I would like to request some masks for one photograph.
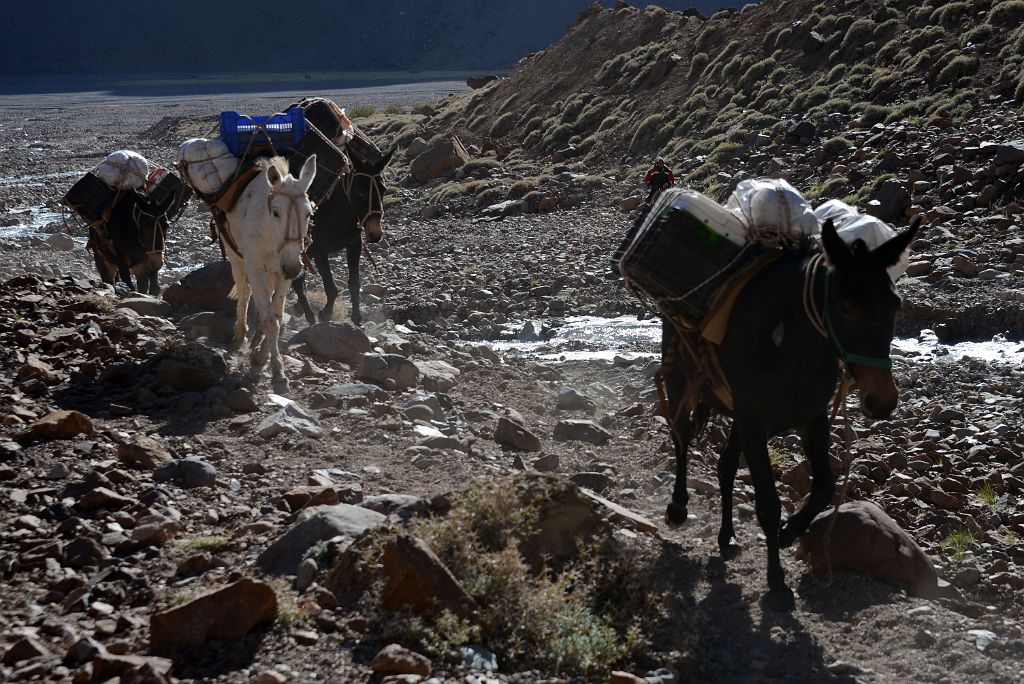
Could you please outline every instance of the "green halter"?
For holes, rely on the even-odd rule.
[[[838,338],[830,313],[830,299],[834,269],[830,265],[826,271],[825,283],[824,312],[824,319],[830,338],[843,362],[846,375],[852,377],[850,363],[888,369],[892,370],[893,364],[890,357],[881,358],[865,356],[848,352]]]

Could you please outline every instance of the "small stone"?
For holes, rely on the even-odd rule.
[[[51,467],[44,475],[44,479],[51,480],[59,480],[67,478],[70,474],[70,468],[62,462],[58,462]]]
[[[2,661],[4,665],[13,665],[16,663],[37,658],[48,658],[51,654],[44,644],[31,636],[24,636],[13,644],[4,654]]]
[[[489,672],[498,670],[498,660],[496,654],[483,646],[477,645],[467,645],[459,648],[459,652],[462,658],[464,666],[470,669]]]
[[[92,512],[104,509],[117,509],[126,507],[134,503],[131,499],[124,497],[105,487],[98,487],[86,493],[80,498],[77,505],[79,509],[85,512]]]
[[[539,438],[524,426],[504,417],[499,417],[495,437],[495,441],[501,444],[517,450],[533,452],[540,452],[542,447]]]
[[[431,661],[427,658],[398,644],[389,644],[376,654],[370,665],[371,670],[376,673],[412,674],[423,676],[429,675],[431,668]]]
[[[560,420],[555,428],[553,435],[554,439],[562,441],[580,441],[596,445],[602,445],[612,438],[611,433],[593,422],[586,420],[570,420]]]
[[[300,564],[296,573],[295,586],[296,590],[300,593],[304,592],[314,583],[319,567],[317,561],[312,558],[306,558]]]
[[[296,642],[302,645],[313,645],[319,642],[319,636],[316,632],[309,630],[295,630],[292,635]]]

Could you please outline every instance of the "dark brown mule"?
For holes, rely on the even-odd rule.
[[[732,519],[732,490],[741,452],[745,457],[755,486],[757,518],[766,537],[768,556],[768,604],[775,609],[788,610],[794,606],[793,594],[786,585],[778,552],[804,533],[814,517],[828,506],[836,489],[829,456],[830,434],[828,405],[836,390],[842,362],[859,386],[861,412],[871,419],[885,419],[897,406],[898,393],[891,371],[889,353],[900,299],[886,269],[899,260],[921,225],[918,216],[907,230],[870,252],[860,240],[848,247],[838,236],[830,220],[822,228],[823,251],[810,245],[791,251],[756,275],[741,293],[731,314],[728,332],[717,350],[720,367],[732,390],[732,410],[727,410],[698,374],[686,354],[679,352],[680,334],[670,322],[663,322],[661,375],[667,395],[668,415],[677,466],[676,481],[666,517],[676,525],[687,520],[687,449],[692,438],[701,430],[712,412],[733,417],[730,431],[718,464],[722,519],[718,540],[723,555],[738,550]],[[781,507],[769,458],[768,437],[789,430],[799,431],[812,474],[812,491],[803,507],[781,524]]]
[[[129,191],[121,194],[111,211],[110,217],[105,223],[90,227],[88,247],[92,250],[96,267],[103,282],[113,285],[119,277],[129,288],[135,290],[134,276],[138,284],[137,291],[155,296],[159,294],[158,272],[163,265],[163,256],[167,232],[169,228],[168,211],[183,201],[181,197],[170,196],[157,205],[137,193]]]

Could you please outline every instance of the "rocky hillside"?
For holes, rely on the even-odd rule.
[[[122,1],[84,3],[59,0],[42,6],[20,3],[7,8],[10,26],[39,26],[39,31],[16,31],[7,36],[0,73],[99,74],[221,74],[477,70],[510,68],[520,57],[554,43],[578,13],[589,5],[591,0],[526,0],[513,3],[487,3],[470,0],[438,3],[411,3],[398,0],[363,0],[341,4],[327,0],[314,0],[295,6],[260,0],[243,5],[195,2],[139,3]],[[709,13],[721,6],[740,5],[736,0],[663,0],[662,4],[677,9],[693,7]],[[253,50],[254,39],[264,46]]]
[[[1018,104],[1024,93],[1020,72],[1024,57],[1024,2],[1016,0],[916,4],[899,0],[863,2],[790,0],[721,11],[709,18],[654,8],[621,7],[587,12],[560,42],[520,63],[509,77],[449,98],[438,110],[421,110],[419,116],[366,122],[371,131],[405,149],[396,166],[401,176],[410,163],[408,183],[424,206],[420,216],[482,212],[489,216],[550,211],[594,203],[636,209],[642,197],[638,181],[654,154],[666,155],[681,181],[723,201],[741,179],[753,176],[786,178],[814,202],[837,197],[898,225],[914,214],[924,214],[928,227],[917,244],[902,334],[934,327],[945,340],[1024,334],[1024,308],[1017,288],[1024,259],[1022,163],[1024,159],[1024,122]],[[455,133],[468,150],[446,173],[422,175],[422,154],[428,145],[443,145]]]
[[[521,63],[509,78],[459,101],[447,121],[465,120],[466,136],[474,140],[512,141],[539,155],[573,144],[589,164],[662,152],[678,160],[708,155],[708,164],[691,175],[699,181],[713,176],[722,162],[786,133],[792,120],[805,120],[826,130],[852,122],[918,125],[949,117],[961,117],[983,105],[1024,96],[1020,67],[1024,60],[1024,4],[1018,0],[983,0],[974,3],[931,1],[924,4],[903,0],[843,1],[788,0],[723,10],[709,18],[662,10],[626,7],[590,13],[557,44]]]

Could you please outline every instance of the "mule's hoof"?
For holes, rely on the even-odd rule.
[[[734,536],[730,534],[725,536],[720,535],[718,539],[720,554],[723,558],[730,558],[739,555],[742,551],[742,547]]]
[[[780,548],[789,548],[795,541],[798,535],[792,524],[791,525],[792,519],[790,518],[781,525],[780,527],[778,539]]]
[[[669,523],[675,525],[681,525],[687,522],[688,518],[687,508],[673,502],[668,505],[666,512],[666,518]]]
[[[786,586],[780,588],[770,590],[764,597],[763,602],[769,609],[775,612],[792,612],[795,608],[795,598],[793,592]]]
[[[288,391],[290,386],[288,379],[282,376],[272,378],[271,385],[275,392],[279,394],[282,394]]]

